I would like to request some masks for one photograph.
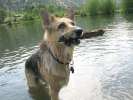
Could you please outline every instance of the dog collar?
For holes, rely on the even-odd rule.
[[[59,63],[65,65],[70,65],[69,64],[69,62],[65,63],[61,61],[56,57],[55,57],[49,47],[48,49],[49,53],[50,53],[54,60],[55,60]],[[71,68],[70,66],[70,70],[73,74],[74,72],[73,64],[74,63],[70,64]]]
[[[55,60],[59,63],[65,65],[69,65],[69,62],[65,63],[61,61],[56,57],[55,57],[49,47],[48,50],[51,55],[54,59]]]

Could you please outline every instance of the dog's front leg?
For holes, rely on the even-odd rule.
[[[49,90],[51,98],[51,100],[59,100],[59,91],[60,89],[58,87],[54,86],[55,87],[51,86],[50,86]]]

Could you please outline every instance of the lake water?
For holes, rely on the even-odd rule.
[[[80,45],[75,47],[74,55],[74,59],[75,73],[70,75],[70,79],[68,85],[69,86],[64,87],[60,92],[60,98],[63,100],[133,100],[133,15],[123,16],[117,15],[113,17],[105,16],[100,16],[91,18],[89,17],[82,18],[78,17],[77,19],[77,24],[87,30],[102,28],[107,30],[103,36],[95,37],[89,39],[83,40]],[[27,58],[38,49],[38,45],[42,38],[43,34],[41,23],[38,21],[34,22],[30,22],[21,24],[17,24],[10,27],[5,25],[0,25],[0,100],[49,100],[47,94],[43,93],[39,90],[38,92],[30,94],[27,87],[25,75],[24,70],[24,64]]]

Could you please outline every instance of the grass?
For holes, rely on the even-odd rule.
[[[101,14],[108,15],[114,14],[115,10],[115,4],[114,0],[87,0],[86,3],[87,4],[85,4],[80,8],[80,12],[81,16],[88,15],[94,16],[97,15]]]
[[[87,0],[86,3],[87,4],[85,4],[80,8],[80,12],[81,16],[92,15],[97,15],[98,14],[98,10],[99,0]]]
[[[99,10],[100,8],[100,13],[106,15],[111,15],[115,13],[116,8],[115,4],[116,5],[114,1],[115,0],[100,0],[100,5]]]

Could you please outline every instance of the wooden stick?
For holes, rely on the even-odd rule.
[[[82,35],[81,39],[87,39],[93,37],[102,36],[105,32],[105,30],[100,29],[98,30],[87,32],[88,31],[83,32],[83,35]]]

